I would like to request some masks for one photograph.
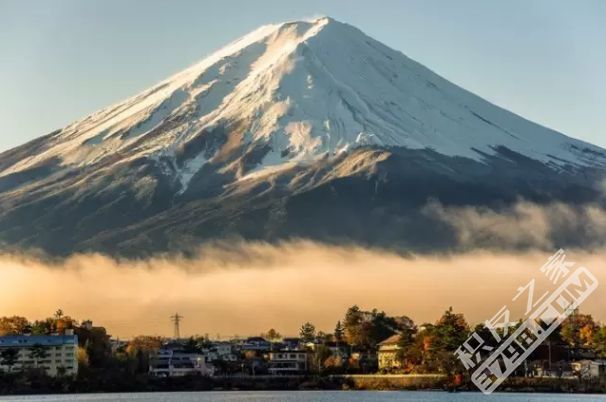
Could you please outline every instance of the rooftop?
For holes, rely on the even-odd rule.
[[[6,336],[0,337],[0,347],[4,347],[15,346],[19,347],[24,346],[32,346],[38,344],[45,346],[55,346],[67,344],[77,344],[77,335],[32,335],[28,336],[20,335],[18,336]]]
[[[399,334],[395,334],[390,337],[379,343],[379,345],[390,345],[397,344],[400,339],[400,335]]]

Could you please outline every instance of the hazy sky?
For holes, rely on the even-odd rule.
[[[275,0],[171,1],[106,0],[100,1],[60,0],[46,1],[24,0],[0,0],[0,151],[57,129],[80,117],[130,96],[185,68],[236,38],[263,24],[325,14],[358,27],[368,34],[424,64],[454,82],[496,103],[533,120],[585,140],[606,146],[602,122],[606,105],[606,23],[606,2],[601,0],[567,1],[512,0],[505,2],[477,0],[439,1],[373,0],[316,0],[294,1]]]

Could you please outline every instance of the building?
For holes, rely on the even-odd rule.
[[[291,337],[289,338],[284,338],[282,339],[282,343],[285,348],[292,349],[298,349],[301,345],[302,342],[300,338],[297,338]]]
[[[160,377],[175,377],[196,374],[210,376],[214,375],[212,366],[207,365],[205,361],[204,355],[193,353],[185,353],[179,350],[167,349],[160,349],[155,356],[150,359],[149,373],[153,376]]]
[[[598,359],[596,360],[594,360],[598,363],[600,376],[606,374],[606,360]]]
[[[571,363],[573,371],[580,379],[587,380],[595,380],[599,379],[600,375],[600,362],[589,360],[580,360],[582,361],[573,362]]]
[[[71,329],[67,329],[65,335],[30,335],[8,336],[0,337],[0,353],[6,350],[15,350],[13,365],[9,364],[9,360],[5,357],[0,359],[0,369],[4,372],[21,370],[29,368],[36,368],[43,369],[49,376],[56,376],[60,374],[72,375],[77,374],[78,370],[77,350],[78,348],[78,338]]]
[[[269,351],[271,347],[271,343],[261,337],[251,337],[246,340],[241,347],[242,351],[247,352],[245,351],[265,352]]]
[[[217,360],[228,362],[234,362],[238,360],[238,356],[233,350],[233,344],[229,342],[214,342],[211,347],[204,351],[207,361],[211,362]]]
[[[379,369],[389,369],[398,368],[401,366],[400,362],[397,358],[397,353],[400,348],[398,345],[400,339],[400,335],[394,335],[379,343],[378,356],[378,365]]]
[[[268,358],[268,370],[270,374],[274,375],[297,374],[303,373],[307,371],[307,367],[308,355],[307,351],[301,350],[290,350],[286,349],[284,350],[270,351]]]

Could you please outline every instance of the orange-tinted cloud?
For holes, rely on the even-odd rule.
[[[434,322],[449,305],[466,316],[470,322],[477,323],[489,319],[505,304],[511,305],[518,287],[526,285],[530,279],[544,280],[540,270],[550,253],[498,254],[480,251],[446,258],[420,257],[406,258],[381,250],[330,247],[309,242],[292,242],[276,246],[260,243],[245,243],[229,246],[207,246],[200,250],[200,257],[192,260],[159,258],[143,261],[119,261],[96,255],[76,256],[51,266],[33,258],[0,256],[0,315],[24,315],[31,319],[47,317],[60,307],[69,315],[82,319],[91,318],[96,324],[106,326],[113,335],[124,337],[139,334],[173,334],[169,316],[177,312],[185,317],[181,327],[182,335],[204,334],[243,335],[257,334],[273,327],[283,334],[296,334],[302,323],[310,321],[323,331],[331,331],[349,306],[357,304],[364,309],[378,308],[394,315],[408,315],[417,322]],[[606,261],[604,252],[587,253],[570,250],[569,259],[589,269],[605,287],[594,292],[580,309],[602,320],[606,320],[606,311],[598,307],[606,303]],[[526,302],[520,299],[513,313],[516,318],[521,317]]]

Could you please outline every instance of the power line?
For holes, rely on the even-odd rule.
[[[180,337],[180,330],[179,326],[180,322],[184,317],[179,315],[177,312],[176,314],[170,317],[174,325],[174,333],[173,335],[175,339],[179,339]]]

